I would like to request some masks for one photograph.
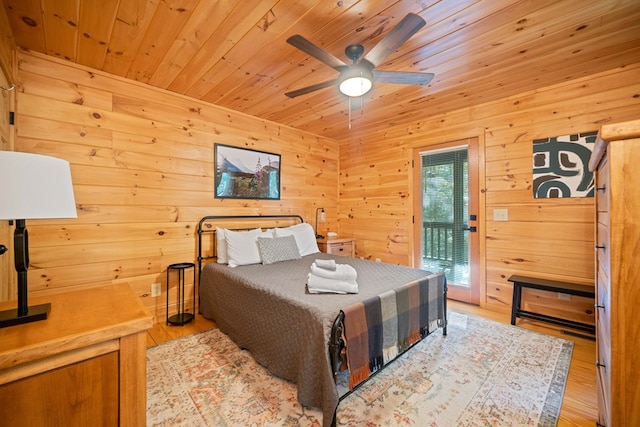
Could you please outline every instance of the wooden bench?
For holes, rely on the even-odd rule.
[[[591,334],[595,334],[595,325],[589,324],[524,310],[521,307],[522,288],[528,288],[552,292],[556,292],[595,299],[595,288],[592,286],[565,282],[517,275],[513,275],[507,280],[513,283],[513,295],[511,319],[511,324],[515,326],[517,317],[533,319],[583,331]]]

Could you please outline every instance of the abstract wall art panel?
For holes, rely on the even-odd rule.
[[[597,135],[596,131],[533,140],[533,198],[553,198],[594,197],[594,185],[593,174],[588,168],[588,164]]]

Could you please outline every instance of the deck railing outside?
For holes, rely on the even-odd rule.
[[[468,245],[468,234],[462,226],[458,226],[454,223],[438,222],[423,222],[423,269],[430,271],[444,271],[450,283],[455,283],[466,286],[469,282]]]
[[[426,264],[432,264],[437,261],[443,267],[452,267],[454,263],[454,224],[441,222],[423,222],[423,245],[424,243],[423,257]]]

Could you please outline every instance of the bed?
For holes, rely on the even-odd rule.
[[[323,410],[323,427],[335,425],[337,407],[341,399],[376,372],[429,334],[440,328],[446,336],[446,280],[443,274],[356,258],[344,257],[316,252],[312,249],[299,248],[299,256],[266,264],[247,261],[233,267],[231,259],[216,263],[218,247],[224,241],[217,234],[226,233],[231,253],[231,236],[248,238],[237,233],[253,229],[253,224],[261,221],[263,229],[275,236],[304,223],[299,215],[287,216],[208,216],[201,219],[198,226],[199,307],[202,315],[215,321],[219,328],[241,347],[250,351],[256,360],[273,374],[297,384],[299,403]],[[320,260],[333,260],[336,264],[352,266],[357,272],[358,294],[310,293],[306,285],[311,266]],[[350,381],[348,390],[338,389],[337,376],[345,370]],[[276,257],[286,258],[284,251],[277,252]],[[265,251],[263,263],[272,256]],[[251,221],[252,227],[241,226],[246,221]],[[299,247],[301,239],[294,234]]]

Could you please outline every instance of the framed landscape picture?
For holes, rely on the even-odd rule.
[[[216,143],[214,147],[215,188],[214,193],[215,198],[248,199],[280,200],[280,164],[281,156],[277,154],[230,146]]]

